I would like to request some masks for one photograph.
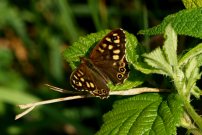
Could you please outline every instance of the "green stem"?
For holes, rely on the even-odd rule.
[[[190,129],[192,130],[188,131],[194,135],[201,135],[202,134],[201,131],[194,129]],[[189,134],[189,133],[188,132],[188,134]]]
[[[175,85],[176,88],[183,101],[184,105],[184,109],[185,108],[187,112],[196,124],[200,129],[202,132],[202,117],[201,117],[197,114],[192,106],[189,101],[185,94],[185,93],[182,92],[186,90],[182,90],[187,88],[183,88],[183,86],[182,82],[178,80],[178,77],[174,75],[173,77]]]
[[[188,114],[189,114],[196,124],[200,129],[201,131],[202,129],[202,118],[197,114],[192,106],[189,102],[184,96],[183,98],[184,106]]]

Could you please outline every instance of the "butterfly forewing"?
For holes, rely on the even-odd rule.
[[[121,29],[115,29],[109,33],[96,45],[90,54],[90,58],[93,62],[97,62],[108,60],[116,60],[116,61],[121,59],[125,54],[125,46],[126,40],[124,31]]]
[[[115,29],[105,36],[96,46],[92,51],[91,55],[90,53],[90,58],[93,62],[95,66],[99,68],[114,84],[121,84],[128,76],[128,67],[127,62],[125,56],[125,49],[126,39],[124,31],[121,29]]]

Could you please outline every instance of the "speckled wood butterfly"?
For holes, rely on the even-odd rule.
[[[79,91],[84,90],[89,92],[94,95],[103,99],[108,97],[109,95],[109,87],[107,86],[107,82],[109,81],[113,82],[114,85],[123,83],[123,81],[127,78],[129,73],[128,68],[128,66],[125,55],[125,51],[126,37],[124,31],[121,29],[117,29],[113,30],[104,37],[93,49],[90,54],[89,58],[86,58],[82,57],[81,59],[81,63],[77,69],[72,73],[70,79],[72,87]]]

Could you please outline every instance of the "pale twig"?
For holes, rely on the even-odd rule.
[[[87,95],[82,95],[78,96],[73,96],[61,98],[54,99],[42,101],[33,103],[19,105],[17,106],[21,109],[28,109],[23,112],[19,114],[15,117],[15,121],[16,120],[22,117],[28,113],[32,110],[37,106],[41,105],[54,103],[64,101],[72,100],[76,99],[80,99],[89,97],[93,97],[91,95],[85,96]]]
[[[41,105],[54,103],[64,101],[72,100],[77,99],[85,98],[88,97],[84,95],[80,95],[78,96],[71,96],[62,98],[58,98],[49,100],[46,100],[38,102],[26,104],[20,105],[19,106],[20,109],[25,109],[29,108],[33,106],[37,106]]]
[[[18,105],[20,109],[28,109],[26,110],[20,114],[15,117],[16,120],[22,117],[28,113],[32,110],[37,106],[47,104],[59,102],[64,101],[79,99],[93,97],[95,96],[89,95],[79,95],[75,96],[71,96],[62,98],[60,98],[49,100],[41,101],[39,102],[26,104]],[[136,95],[141,93],[150,92],[169,92],[169,90],[164,89],[148,88],[144,87],[146,88],[137,88],[121,91],[112,91],[108,94],[111,95],[120,95],[124,96],[131,95]],[[50,85],[46,85],[49,86],[51,88],[52,88],[57,91],[61,92],[64,90]]]
[[[151,88],[144,87],[140,88],[135,88],[127,90],[119,91],[112,91],[111,90],[110,95],[120,95],[124,96],[125,95],[126,96],[131,95],[135,95],[143,93],[154,92],[169,92],[171,91],[167,89],[163,89]]]
[[[33,106],[29,108],[23,112],[17,115],[16,114],[15,120],[16,120],[22,117],[27,114],[35,108],[35,106]]]

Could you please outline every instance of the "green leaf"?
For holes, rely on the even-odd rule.
[[[164,134],[169,135],[176,134],[176,128],[180,122],[180,120],[182,116],[182,110],[183,112],[181,101],[178,97],[178,96],[174,94],[167,96],[163,96],[159,94],[155,94],[147,93],[148,94],[143,94],[135,96],[125,99],[117,101],[113,106],[113,110],[104,115],[104,123],[97,135],[118,135],[116,134],[127,135],[129,134],[134,135],[147,135]]]
[[[181,57],[179,61],[179,66],[181,66],[185,64],[191,59],[195,57],[201,57],[202,51],[202,43],[199,44],[195,47],[193,48]],[[202,64],[200,60],[198,60],[199,64],[198,66],[201,66]]]
[[[139,34],[152,35],[163,34],[167,25],[168,25],[170,22],[172,26],[177,34],[181,35],[185,35],[192,36],[198,38],[202,38],[202,18],[202,8],[196,8],[194,9],[189,9],[183,10],[175,14],[170,15],[165,18],[162,22],[162,23],[157,26],[154,27],[149,29],[139,31]]]
[[[193,58],[192,60],[191,58],[185,66],[186,70],[185,68],[185,75],[187,79],[189,79],[193,77],[195,78],[197,74],[198,75],[199,74],[199,70],[197,66],[197,63],[196,58]],[[196,75],[195,73],[196,71]]]
[[[196,58],[197,60],[198,67],[202,66],[202,55],[198,55]]]
[[[136,37],[132,34],[129,34],[127,31],[126,34],[126,42],[127,40],[126,45],[126,57],[128,62],[134,65],[134,64],[137,60],[139,56],[139,52],[137,52],[141,49],[139,49],[140,47],[138,45],[138,41]]]
[[[175,32],[171,26],[170,23],[166,28],[165,32],[165,36],[164,34],[166,40],[165,40],[163,48],[165,56],[168,62],[171,66],[177,66],[177,36]]]
[[[106,34],[110,32],[109,30],[106,30],[102,31],[88,35],[84,37],[78,38],[80,39],[71,46],[64,51],[63,55],[66,61],[69,62],[73,70],[79,65],[80,61],[80,59],[78,58],[85,56],[87,57],[92,49]],[[120,90],[127,89],[138,86],[139,85],[143,83],[144,75],[139,72],[136,70],[131,66],[130,67],[130,74],[128,79],[121,85],[113,86],[112,84],[108,86],[110,86],[110,90]],[[137,39],[134,35],[127,33],[129,32],[124,32],[126,33],[126,58],[129,63],[129,64],[134,65],[138,58],[138,43]]]
[[[191,91],[191,93],[196,97],[199,98],[200,96],[200,91],[197,87],[196,85],[196,81],[200,79],[201,75],[199,72],[199,67],[197,65],[197,61],[195,56],[194,58],[190,59],[184,67],[186,80],[187,80],[186,83],[186,94],[189,95]]]
[[[178,62],[177,61],[177,36],[175,32],[172,28],[170,24],[166,27],[165,32],[165,41],[163,46],[162,49],[159,47],[150,53],[142,55],[145,57],[145,62],[148,62],[146,63],[154,68],[154,70],[150,72],[162,74],[170,76],[172,76],[173,72],[173,68],[175,68],[176,67]]]
[[[150,69],[150,65],[149,67],[144,61],[144,57],[142,57],[142,53],[143,54],[146,52],[144,47],[140,44],[138,44],[138,42],[136,38],[133,34],[130,34],[126,32],[127,41],[126,46],[127,53],[126,57],[127,55],[127,60],[134,66],[136,70],[141,71],[143,73],[147,74],[151,73],[154,69]],[[135,78],[139,77],[137,76],[138,73],[134,73],[136,77]],[[141,74],[140,78],[142,76]]]
[[[196,85],[192,90],[191,92],[193,96],[194,95],[197,99],[200,99],[200,97],[202,94],[201,88],[200,90]]]
[[[172,70],[171,66],[170,66],[165,58],[163,51],[159,48],[156,49],[150,53],[149,54],[145,54],[143,55],[145,58],[145,62],[149,63],[147,64],[149,65],[156,69],[156,70],[153,71],[153,73],[157,73],[165,75],[167,75],[171,76],[172,74]]]
[[[200,7],[202,7],[202,1],[200,0],[182,0],[183,3],[187,9],[195,8]]]

